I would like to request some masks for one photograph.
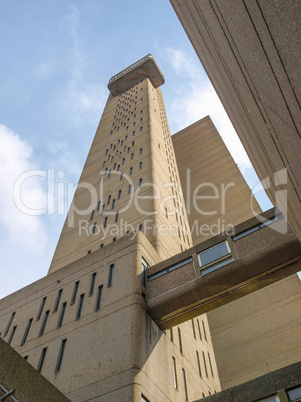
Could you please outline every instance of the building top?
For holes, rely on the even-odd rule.
[[[123,92],[135,85],[142,80],[146,78],[149,78],[155,89],[163,84],[165,80],[163,75],[151,54],[149,54],[112,77],[109,81],[108,88],[113,96],[119,95]]]

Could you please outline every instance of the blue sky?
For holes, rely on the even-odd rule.
[[[108,95],[107,84],[110,77],[147,54],[152,52],[167,81],[162,87],[171,132],[174,133],[205,116],[210,115],[252,188],[258,181],[226,115],[185,33],[168,0],[137,1],[65,0],[45,0],[7,1],[1,0],[0,5],[0,39],[1,51],[0,76],[0,181],[2,192],[0,201],[1,249],[1,281],[0,298],[38,279],[47,273],[65,217],[68,200],[61,195],[57,206],[49,209],[50,213],[37,216],[30,216],[23,213],[16,207],[14,199],[14,184],[19,176],[32,169],[37,169],[37,176],[27,181],[22,190],[26,204],[36,208],[44,208],[47,204],[47,186],[53,187],[51,173],[55,176],[54,189],[61,183],[60,189],[66,189],[68,182],[76,185],[87,155]],[[271,205],[262,197],[262,208],[267,209]],[[47,172],[49,176],[41,177],[41,171]],[[52,207],[52,200],[48,198],[48,204]]]

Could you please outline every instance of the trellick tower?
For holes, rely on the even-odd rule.
[[[202,316],[163,332],[147,313],[144,269],[187,249],[192,246],[182,195],[178,171],[160,87],[165,80],[152,56],[148,55],[112,78],[109,83],[110,94],[99,125],[47,276],[1,301],[1,331],[12,346],[72,401],[173,401],[194,400],[219,391],[220,385],[206,316]]]

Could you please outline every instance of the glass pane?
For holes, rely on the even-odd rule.
[[[299,387],[288,391],[288,394],[290,401],[295,402],[300,401],[301,399],[301,387]]]
[[[205,265],[214,261],[230,253],[229,252],[228,246],[226,242],[217,245],[199,254],[199,258],[201,265]]]
[[[212,265],[206,269],[203,269],[201,272],[202,276],[203,276],[212,272],[220,268],[233,262],[235,260],[231,257],[228,258],[218,263]]]

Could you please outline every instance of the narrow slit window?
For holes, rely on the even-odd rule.
[[[202,378],[202,376],[201,365],[198,351],[196,351],[197,361],[198,367],[200,378]]]
[[[91,214],[90,220],[92,220],[94,216],[95,210],[93,210]]]
[[[181,331],[179,327],[178,328],[178,334],[179,344],[180,352],[183,356],[183,349],[182,342]]]
[[[61,297],[63,290],[64,289],[60,289],[58,292],[54,308],[54,311],[52,312],[56,312],[58,309],[61,298]]]
[[[143,148],[140,148],[140,156],[143,152]]]
[[[194,338],[196,339],[196,335],[194,321],[195,320],[191,319],[193,331]]]
[[[14,317],[15,316],[15,312],[14,311],[11,315],[5,330],[3,336],[3,337],[6,336],[9,331],[10,328]]]
[[[173,371],[174,385],[175,389],[178,389],[177,374],[176,365],[176,361],[174,357],[172,357]]]
[[[21,346],[24,345],[27,339],[31,325],[32,325],[33,318],[30,318],[28,322],[26,328],[22,339]]]
[[[80,297],[77,313],[76,318],[77,320],[81,318],[83,307],[84,300],[85,294],[81,294]]]
[[[122,198],[121,197],[122,190],[119,190],[118,195],[118,199]]]
[[[37,370],[40,374],[41,373],[45,358],[47,350],[47,346],[46,348],[43,348],[41,354],[38,365]]]
[[[141,161],[139,166],[141,170],[143,166],[143,162],[142,163]]]
[[[58,322],[57,328],[60,328],[62,326],[64,317],[67,304],[67,302],[64,302],[62,305],[60,315]]]
[[[212,366],[211,357],[208,351],[208,359],[211,373],[212,377],[213,378],[214,378],[213,367]]]
[[[108,283],[108,287],[112,286],[113,282],[114,266],[114,264],[112,264],[110,265],[109,278]]]
[[[134,157],[134,153],[132,153],[131,155],[131,159],[132,161]]]
[[[203,320],[202,319],[202,323],[204,335],[206,341],[207,341],[207,337],[205,325]]]
[[[101,205],[101,201],[99,201],[97,207],[97,211],[99,211]]]
[[[45,312],[44,318],[40,329],[39,336],[42,336],[44,333],[48,318],[50,310],[49,310]]]
[[[14,326],[12,329],[10,336],[8,340],[8,344],[10,345],[12,341],[17,328],[17,326]]]
[[[71,304],[74,304],[76,300],[78,289],[79,285],[79,281],[76,281],[74,285],[73,293],[72,297]]]
[[[119,216],[119,211],[116,211],[115,220],[115,222],[118,222]]]
[[[114,209],[115,205],[115,199],[113,199],[112,202],[112,209]]]
[[[186,376],[185,370],[186,369],[182,368],[183,381],[184,391],[185,397],[185,401],[188,401],[188,393],[187,389]]]
[[[132,186],[133,185],[129,184],[129,188],[128,192],[130,195],[131,192]]]
[[[104,228],[106,228],[108,219],[108,217],[105,217],[104,224]]]
[[[56,366],[55,373],[59,372],[61,369],[63,358],[66,346],[67,339],[62,340],[62,341],[60,349]]]
[[[139,181],[139,187],[143,186],[142,185],[142,178],[140,178]]]
[[[101,286],[98,286],[97,303],[96,301],[96,311],[100,309],[101,305],[102,296],[103,286],[103,285],[99,285]]]
[[[199,320],[197,319],[198,330],[199,334],[200,340],[202,340],[202,336],[201,331]]]
[[[208,376],[208,372],[207,368],[206,359],[204,352],[202,352],[203,359],[205,371],[206,377],[209,378]]]
[[[89,294],[90,296],[93,295],[95,286],[96,277],[96,273],[93,273],[91,279],[90,290]]]
[[[130,170],[130,175],[132,175],[133,171],[133,167],[131,167]]]
[[[42,300],[39,311],[37,317],[36,321],[40,320],[45,304],[47,296],[46,298],[45,296]]]

